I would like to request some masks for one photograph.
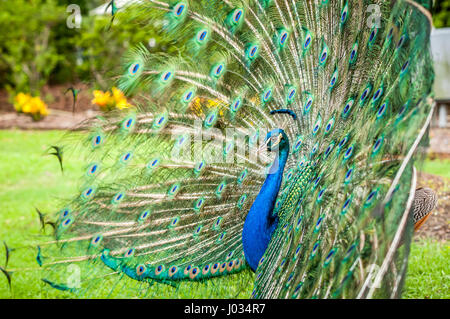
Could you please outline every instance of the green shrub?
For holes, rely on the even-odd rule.
[[[62,22],[66,14],[65,7],[58,5],[57,0],[16,0],[14,1],[0,1],[0,8],[0,51],[1,67],[4,84],[9,91],[38,93],[41,87],[46,83],[58,64],[66,58],[58,49],[56,39],[58,35],[55,31]]]
[[[433,17],[433,23],[436,28],[450,27],[450,0],[437,0],[439,1],[435,1],[434,6],[432,11]]]
[[[5,86],[12,96],[19,92],[31,93],[38,95],[41,88],[46,84],[66,83],[80,81],[95,83],[95,86],[105,90],[112,86],[112,77],[120,72],[121,56],[131,47],[141,43],[148,44],[149,40],[153,38],[156,44],[151,50],[166,49],[170,47],[161,42],[161,37],[156,34],[154,27],[146,24],[141,24],[139,19],[126,19],[133,14],[119,11],[113,25],[109,29],[111,17],[108,13],[102,16],[89,16],[89,11],[106,1],[97,1],[85,0],[77,2],[83,14],[81,28],[68,28],[66,22],[71,12],[66,12],[68,6],[74,0],[18,0],[16,1],[0,1],[0,60],[0,88]],[[147,17],[141,15],[141,21]]]

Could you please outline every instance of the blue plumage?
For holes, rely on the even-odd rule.
[[[268,175],[260,191],[252,205],[246,218],[243,229],[242,236],[243,246],[246,260],[252,270],[255,271],[261,258],[266,250],[272,235],[278,224],[278,217],[273,212],[275,204],[281,184],[284,170],[289,153],[289,141],[287,136],[283,130],[279,129],[275,129],[267,134],[266,140],[269,140],[268,146],[268,150],[278,152]],[[273,137],[275,137],[275,142],[271,142]]]

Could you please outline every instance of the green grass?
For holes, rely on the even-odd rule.
[[[58,201],[75,193],[79,171],[83,168],[83,163],[72,158],[65,159],[64,176],[60,171],[56,157],[44,155],[45,151],[62,137],[63,132],[57,131],[34,132],[30,131],[0,131],[0,144],[2,148],[0,156],[0,240],[5,240],[10,246],[18,249],[12,253],[9,268],[23,270],[13,273],[13,289],[10,293],[4,276],[0,276],[0,298],[74,298],[72,294],[61,292],[55,289],[50,289],[40,279],[42,275],[35,260],[36,250],[32,248],[21,248],[30,241],[39,241],[39,222],[34,207],[38,207],[43,212],[53,212],[58,209]],[[404,296],[408,298],[449,298],[449,244],[424,241],[413,244]],[[253,276],[250,272],[241,274],[213,280],[209,286],[189,283],[181,285],[178,296],[182,298],[231,297],[246,298],[251,295]],[[147,292],[149,296],[165,298],[172,295],[174,288],[158,285],[146,291],[135,282],[127,280],[109,294],[109,287],[114,284],[113,279],[107,279],[102,288],[89,297],[104,297],[121,298],[140,297]],[[427,162],[424,169],[429,173],[440,172],[448,174],[450,170],[450,162],[435,166],[433,162]],[[4,252],[0,252],[0,265],[3,265]],[[132,288],[126,290],[121,287],[125,283]],[[31,234],[25,238],[23,234]]]
[[[433,298],[450,299],[450,271],[449,267],[450,259],[450,247],[448,242],[444,243],[428,241],[422,241],[413,245],[411,250],[405,286],[407,286],[403,294],[403,298]]]
[[[437,159],[431,160],[427,159],[421,169],[424,172],[436,175],[443,176],[447,178],[450,178],[450,160],[448,159]]]
[[[42,212],[54,211],[59,196],[73,192],[75,186],[71,173],[82,164],[75,161],[66,161],[66,181],[62,178],[56,158],[43,155],[48,147],[62,136],[62,132],[53,131],[45,132],[15,131],[0,131],[0,142],[2,146],[0,157],[0,239],[6,241],[10,247],[15,248],[25,246],[23,234],[39,234],[39,224],[34,207],[38,207]],[[20,298],[43,297],[42,286],[34,271],[27,271],[14,273],[14,297]],[[19,249],[11,254],[10,268],[36,268],[37,264],[34,260],[35,251],[28,249]],[[6,287],[6,281],[3,276],[0,280],[0,297],[9,297],[9,292]],[[55,297],[58,295],[50,293],[49,297]]]

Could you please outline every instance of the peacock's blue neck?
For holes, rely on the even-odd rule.
[[[278,216],[273,214],[275,204],[282,181],[284,168],[289,154],[289,143],[287,143],[279,152],[270,170],[273,173],[268,175],[247,216],[244,224],[242,238],[245,257],[252,270],[255,271],[261,258],[266,250],[271,238],[273,232],[276,228],[278,223]]]

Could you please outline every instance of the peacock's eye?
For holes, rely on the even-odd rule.
[[[281,134],[278,135],[271,138],[272,146],[278,145],[281,141],[283,137]]]

